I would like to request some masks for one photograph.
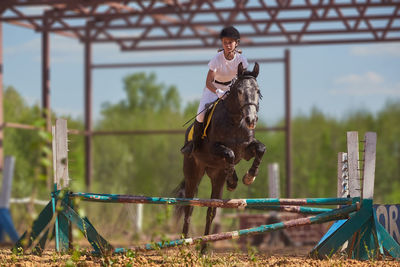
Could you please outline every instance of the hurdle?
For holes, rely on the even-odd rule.
[[[77,193],[69,191],[67,132],[67,120],[58,119],[53,127],[53,151],[54,191],[51,195],[51,200],[39,215],[31,230],[27,231],[15,245],[14,249],[33,249],[38,252],[43,251],[50,233],[54,232],[56,251],[61,252],[67,252],[71,247],[72,238],[71,227],[76,226],[92,246],[95,252],[102,254],[126,252],[128,249],[138,251],[168,248],[199,243],[233,239],[246,235],[260,234],[292,227],[336,221],[312,251],[310,255],[316,258],[326,258],[342,248],[344,243],[348,242],[347,251],[349,257],[362,260],[382,257],[389,255],[395,258],[400,258],[400,247],[378,222],[372,207],[375,165],[376,133],[366,133],[364,143],[362,188],[360,182],[359,151],[358,133],[349,131],[348,136],[347,160],[340,165],[341,174],[337,176],[343,179],[337,182],[345,196],[333,198],[313,198],[291,199],[268,198],[248,199],[214,199],[150,197],[113,194]],[[184,205],[225,208],[273,210],[313,214],[314,216],[234,231],[189,238],[145,244],[128,248],[115,248],[99,234],[87,217],[80,216],[73,207],[73,200],[78,198],[84,201],[110,203],[137,203],[171,205]],[[339,206],[331,209],[313,207],[320,205],[332,205]]]

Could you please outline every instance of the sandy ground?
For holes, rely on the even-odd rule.
[[[147,252],[128,252],[122,255],[98,256],[94,256],[85,250],[76,250],[70,254],[61,255],[57,253],[51,248],[47,250],[40,256],[34,255],[30,253],[24,254],[13,254],[9,248],[3,247],[0,251],[0,266],[299,266],[303,267],[308,266],[400,266],[400,261],[391,259],[362,261],[344,259],[344,256],[336,255],[329,259],[321,260],[310,259],[307,255],[312,247],[283,247],[279,248],[258,250],[251,247],[244,251],[239,249],[225,248],[221,245],[212,249],[207,255],[200,255],[196,249],[192,247],[187,247]]]

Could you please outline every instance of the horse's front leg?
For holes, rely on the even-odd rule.
[[[225,169],[226,169],[226,177],[227,189],[230,191],[236,190],[238,178],[235,171],[234,167],[235,155],[232,149],[229,148],[221,143],[216,142],[212,147],[212,151],[211,152],[215,155],[222,158],[226,161],[227,165]]]
[[[257,140],[255,140],[249,144],[245,149],[245,152],[244,159],[248,161],[249,160],[254,157],[254,159],[253,163],[251,167],[248,171],[243,177],[243,180],[242,178],[244,184],[249,185],[253,183],[259,171],[259,166],[261,162],[261,160],[266,150],[266,146]]]

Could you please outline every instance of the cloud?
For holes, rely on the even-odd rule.
[[[40,38],[35,38],[20,44],[9,46],[5,46],[4,49],[4,55],[7,56],[12,56],[18,54],[27,52],[30,53],[35,54],[39,52],[40,52],[40,47],[41,43]]]
[[[360,46],[354,46],[350,48],[350,54],[358,56],[389,56],[400,57],[400,44],[398,43],[391,43],[389,44],[379,44]]]
[[[26,103],[30,106],[36,105],[40,105],[40,99],[37,97],[32,96],[28,95],[24,95],[23,97]]]
[[[384,78],[380,75],[377,73],[370,71],[363,74],[362,75],[356,74],[352,74],[344,76],[338,78],[334,81],[335,83],[344,84],[361,84],[365,83],[367,84],[371,83],[376,84],[382,83],[384,82]]]
[[[216,49],[180,50],[148,51],[130,51],[122,52],[117,44],[113,42],[105,43],[93,43],[92,47],[93,55],[93,61],[96,63],[139,62],[162,61],[179,61],[184,59],[191,60],[210,59],[214,54]],[[84,46],[79,40],[58,35],[54,33],[50,33],[50,41],[51,63],[72,63],[81,64],[83,59]],[[41,62],[41,50],[42,42],[40,33],[26,35],[30,37],[14,39],[20,41],[4,44],[4,56],[9,57],[19,56],[37,62]],[[125,31],[117,31],[113,33],[119,36],[136,36],[133,33]],[[16,37],[22,34],[26,29],[21,29],[17,26],[15,30]],[[31,13],[40,12],[41,8],[29,10]]]
[[[51,56],[50,60],[52,63],[65,62],[81,62],[83,53],[83,46],[76,40],[56,35],[51,35],[50,44],[50,50]],[[36,62],[41,62],[41,39],[42,38],[38,37],[19,44],[4,47],[4,56],[12,56],[24,54],[26,58],[30,56]]]
[[[208,59],[213,56],[216,50],[209,49],[189,50],[175,50],[153,51],[121,51],[117,45],[113,43],[109,43],[105,44],[98,44],[94,45],[93,53],[94,55],[94,60],[98,63],[113,62],[111,63],[122,62],[142,62],[144,61],[149,62],[152,60],[157,62],[165,60],[166,61],[180,61],[185,58],[189,60]]]
[[[189,58],[190,60],[207,59],[216,51],[211,49],[193,50],[183,50],[154,51],[122,52],[119,48],[119,46],[114,43],[107,43],[105,44],[93,44],[93,62],[100,63],[135,62],[166,61],[179,61],[183,58]],[[75,63],[82,63],[84,47],[78,40],[61,36],[55,34],[51,34],[50,45],[51,58],[50,59],[51,63]],[[4,55],[7,56],[23,55],[27,58],[30,57],[36,62],[41,62],[41,38],[39,33],[37,37],[25,42],[4,47]]]
[[[76,118],[79,117],[83,116],[83,111],[82,111],[75,109],[59,107],[53,107],[52,109],[55,111],[58,116],[68,116],[68,115]]]
[[[334,81],[335,85],[341,87],[330,90],[330,94],[335,95],[341,95],[364,96],[370,95],[393,96],[397,97],[400,96],[400,83],[393,84],[386,81],[383,76],[375,72],[370,71],[363,74],[351,74],[336,78]]]

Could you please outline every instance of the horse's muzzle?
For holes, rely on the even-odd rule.
[[[247,127],[247,128],[252,130],[256,128],[256,125],[258,120],[258,116],[246,116],[245,119],[245,123]]]

